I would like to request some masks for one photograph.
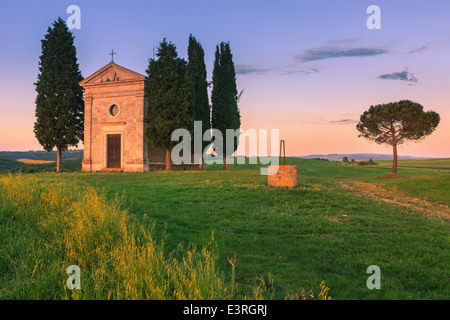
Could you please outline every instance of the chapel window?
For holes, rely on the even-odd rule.
[[[117,116],[119,113],[119,107],[116,105],[114,104],[110,106],[109,111],[109,112],[111,116]]]

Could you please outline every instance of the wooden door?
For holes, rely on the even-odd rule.
[[[110,168],[121,168],[121,135],[119,134],[109,134],[111,135],[107,135],[107,167]]]

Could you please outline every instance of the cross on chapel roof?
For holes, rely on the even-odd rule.
[[[111,55],[111,62],[114,62],[114,59],[113,58],[115,54],[118,54],[115,52],[114,51],[112,48],[111,53],[108,54]]]

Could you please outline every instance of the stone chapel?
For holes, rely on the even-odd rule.
[[[85,106],[84,139],[84,157],[82,163],[82,172],[108,171],[140,172],[164,168],[165,160],[165,150],[154,148],[144,134],[145,128],[144,118],[147,104],[144,94],[144,85],[147,80],[145,76],[111,62],[79,83],[85,90],[84,100]]]

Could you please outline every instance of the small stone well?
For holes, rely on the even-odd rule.
[[[280,165],[278,166],[268,166],[268,185],[275,187],[290,187],[290,188],[298,186],[298,169],[296,165]]]

